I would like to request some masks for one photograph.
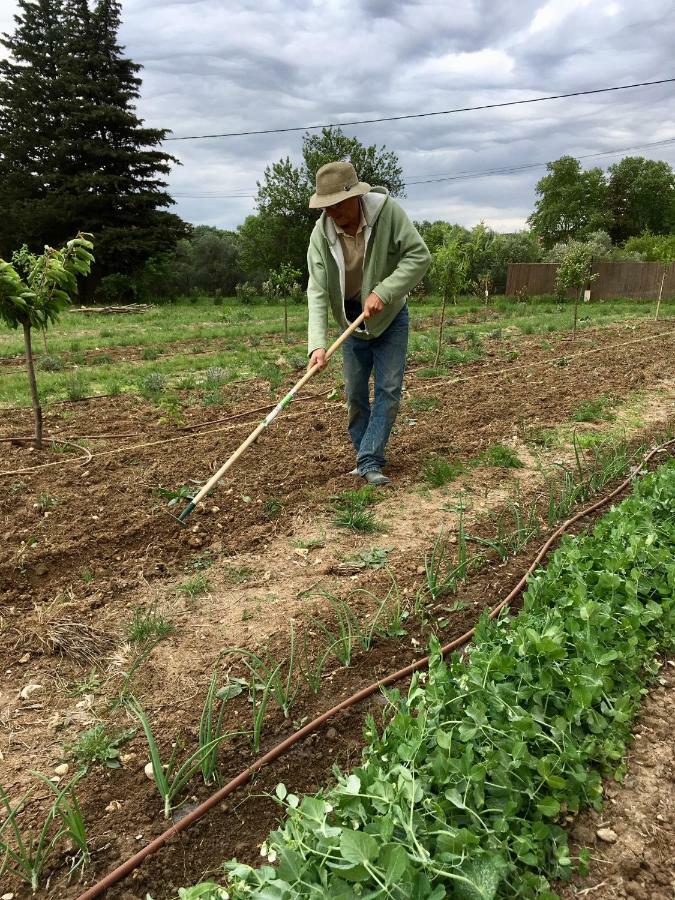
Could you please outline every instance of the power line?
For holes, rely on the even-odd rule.
[[[176,141],[197,140],[295,132],[326,128],[340,127],[424,118],[466,112],[528,104],[551,100],[604,93],[674,82],[675,77],[652,81],[595,89],[579,91],[533,98],[508,101],[461,108],[360,120],[333,123],[270,129],[264,129],[236,132],[184,136],[166,138],[165,141]]]
[[[469,180],[477,178],[518,173],[525,170],[547,166],[549,162],[538,162],[476,171],[459,172],[454,175],[447,175],[431,176],[425,179],[421,176],[413,176],[422,180],[409,180],[404,182],[405,187],[413,187],[422,184]],[[675,136],[673,138],[581,155],[572,158],[579,160],[620,153],[632,150],[675,144]],[[247,199],[254,198],[256,194],[205,192],[194,194],[172,192],[170,196],[186,199]]]
[[[455,175],[441,176],[432,176],[426,179],[405,182],[406,187],[422,184],[435,183],[458,180],[469,180],[473,178],[504,174],[512,174],[529,169],[547,166],[548,162],[532,163],[473,172],[462,172]],[[581,155],[572,158],[580,160],[619,153],[637,149],[669,145],[675,143],[674,138],[659,141]],[[417,177],[421,179],[422,175]]]

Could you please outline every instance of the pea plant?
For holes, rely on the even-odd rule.
[[[555,900],[551,880],[568,878],[575,868],[564,825],[565,817],[589,806],[601,809],[603,775],[622,776],[622,760],[631,725],[648,680],[658,675],[658,653],[673,651],[675,561],[670,549],[674,540],[675,462],[638,481],[635,494],[603,517],[590,535],[567,538],[544,570],[531,577],[522,610],[514,619],[482,620],[466,661],[458,655],[444,660],[438,642],[432,639],[429,672],[415,675],[406,697],[393,690],[388,695],[391,717],[380,732],[371,716],[366,725],[366,747],[361,765],[322,794],[300,798],[279,784],[275,794],[287,817],[261,848],[268,863],[257,869],[234,861],[227,863],[231,900],[257,896],[344,896],[476,900],[517,897],[527,900]],[[582,868],[590,854],[580,851]]]

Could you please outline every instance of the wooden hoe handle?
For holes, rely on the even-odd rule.
[[[320,369],[320,365],[316,364],[310,368],[235,451],[189,503],[178,516],[178,520],[183,523],[201,500],[213,489],[223,476],[256,440],[261,433],[291,401],[298,392]],[[365,320],[365,313],[361,313],[357,319],[342,333],[326,352],[327,361],[342,344],[358,327]]]

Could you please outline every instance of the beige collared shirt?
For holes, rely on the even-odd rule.
[[[364,230],[367,225],[362,208],[358,229],[354,236],[348,234],[339,226],[335,223],[335,229],[340,241],[344,259],[345,269],[345,300],[351,299],[358,295],[360,299],[362,285],[365,244],[365,237]]]

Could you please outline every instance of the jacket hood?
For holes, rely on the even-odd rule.
[[[365,219],[368,227],[372,228],[376,222],[385,203],[389,195],[389,191],[385,187],[377,186],[372,188],[367,194],[363,195],[360,199]],[[317,222],[317,226],[322,233],[332,246],[337,240],[337,235],[334,224],[332,219],[328,217],[324,210]]]

